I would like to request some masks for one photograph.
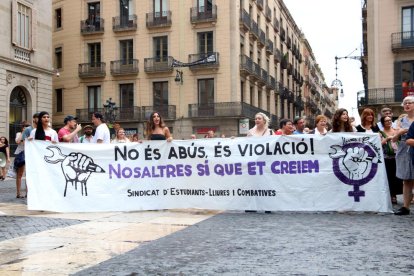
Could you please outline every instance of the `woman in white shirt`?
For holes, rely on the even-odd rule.
[[[37,128],[33,129],[30,135],[30,140],[34,140],[32,139],[39,140],[50,141],[54,143],[58,143],[59,141],[57,132],[54,130],[49,126],[50,122],[50,117],[48,112],[44,111],[43,111],[39,113],[39,121],[37,125]]]
[[[318,115],[315,120],[316,126],[314,130],[309,133],[311,134],[315,134],[325,136],[327,132],[327,117],[323,115]]]

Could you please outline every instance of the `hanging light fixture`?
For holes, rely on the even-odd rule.
[[[181,84],[182,86],[183,82],[183,71],[177,69],[176,72],[175,82],[178,84]]]

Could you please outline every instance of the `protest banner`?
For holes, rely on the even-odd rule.
[[[27,181],[29,188],[28,209],[65,212],[121,211],[191,208],[226,210],[310,211],[361,211],[392,212],[384,161],[379,136],[375,134],[336,133],[324,136],[304,135],[206,139],[166,141],[146,141],[142,143],[112,144],[82,144],[64,143],[54,144],[42,141],[27,141],[26,146]]]

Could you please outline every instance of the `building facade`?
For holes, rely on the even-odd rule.
[[[363,26],[363,68],[364,91],[358,92],[358,107],[360,110],[366,107],[371,107],[379,114],[382,107],[387,106],[392,108],[395,117],[401,114],[402,110],[401,103],[404,97],[410,95],[414,95],[414,1],[403,0],[399,1],[384,1],[364,0],[362,8]]]
[[[2,29],[0,36],[1,43],[0,52],[0,135],[7,137],[13,146],[16,132],[21,131],[21,121],[26,120],[31,121],[32,115],[36,112],[42,110],[51,111],[52,103],[52,65],[51,60],[52,41],[51,24],[52,20],[51,9],[51,0],[38,1],[20,0],[3,0],[0,4],[0,22]]]
[[[256,112],[264,112],[271,118],[273,127],[277,127],[279,117],[289,118],[306,115],[303,91],[304,81],[304,61],[302,53],[302,35],[282,0],[250,0],[228,1],[200,0],[149,0],[145,1],[127,0],[87,0],[81,1],[53,0],[53,62],[60,75],[53,80],[53,102],[54,124],[63,124],[63,117],[68,114],[76,115],[81,123],[89,123],[93,111],[103,112],[109,121],[118,122],[130,133],[138,132],[142,138],[144,124],[152,111],[159,111],[177,139],[188,139],[193,132],[200,138],[211,128],[219,135],[240,136],[241,119],[249,118],[251,126]]]

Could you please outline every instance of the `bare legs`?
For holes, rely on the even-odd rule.
[[[403,183],[403,206],[408,209],[409,209],[411,201],[413,197],[412,192],[414,185],[414,180],[404,180]]]
[[[25,168],[25,166],[24,166],[17,168],[16,177],[16,197],[21,197],[21,184],[22,178]],[[25,188],[27,189],[27,187]],[[27,194],[27,190],[26,191]]]

